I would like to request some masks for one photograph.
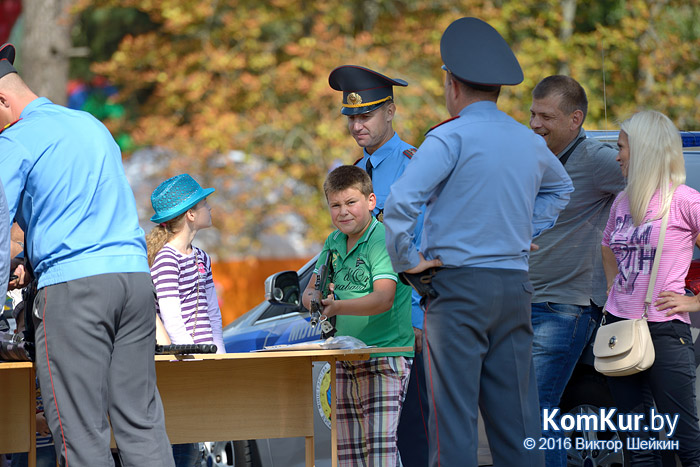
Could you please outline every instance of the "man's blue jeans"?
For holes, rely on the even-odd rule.
[[[540,405],[540,410],[557,407],[563,392],[573,372],[574,368],[586,345],[596,328],[600,319],[602,309],[595,305],[584,306],[544,302],[532,304],[533,346],[533,361],[537,380]],[[545,452],[546,467],[566,467],[566,449],[550,450]],[[560,437],[559,433],[550,433],[545,432],[542,436]]]
[[[51,446],[44,446],[36,448],[36,467],[56,467],[56,460],[57,458],[54,446],[50,445]],[[27,467],[28,463],[28,453],[16,453],[12,454],[11,467]]]
[[[185,443],[183,444],[173,444],[173,454],[176,467],[197,467],[201,464],[200,459],[200,443]]]

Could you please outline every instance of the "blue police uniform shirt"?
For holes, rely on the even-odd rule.
[[[396,131],[391,139],[380,147],[371,155],[364,149],[362,159],[355,164],[365,170],[368,158],[372,163],[372,180],[373,188],[377,201],[373,214],[377,216],[384,209],[386,200],[389,195],[392,184],[400,177],[411,160],[404,152],[408,150],[414,150],[413,146],[401,140]],[[423,312],[419,305],[420,298],[414,290],[412,297],[412,327],[423,329]],[[414,229],[414,237],[416,241],[416,248],[419,248],[423,222],[423,212],[421,212]]]
[[[0,182],[0,295],[4,297],[7,291],[7,286],[9,281],[9,277],[11,273],[10,268],[11,233],[11,224],[8,207],[2,184]]]
[[[120,149],[105,126],[89,114],[54,104],[46,98],[37,98],[25,107],[18,122],[0,134],[0,177],[5,188],[11,219],[15,219],[26,234],[26,249],[40,287],[105,273],[149,272],[144,234],[140,227],[133,193],[128,183],[123,169]]]
[[[370,155],[365,148],[363,151],[363,158],[355,164],[365,170],[368,158],[372,163],[372,177],[373,189],[377,199],[377,205],[373,212],[375,216],[379,214],[384,207],[387,198],[390,192],[391,185],[402,175],[407,165],[412,160],[404,154],[404,151],[414,149],[414,147],[400,139],[397,133],[395,133],[389,140]]]
[[[440,258],[446,267],[482,267],[527,270],[530,245],[533,238],[554,225],[559,213],[567,204],[573,185],[563,166],[547,147],[544,139],[497,108],[494,102],[480,101],[463,108],[458,117],[442,124],[430,131],[401,178],[393,184],[384,215],[388,251],[396,271],[404,271],[419,264],[418,252],[412,244],[414,227],[424,202],[426,207],[421,251],[427,259]]]

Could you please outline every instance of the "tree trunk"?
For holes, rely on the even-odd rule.
[[[668,4],[668,0],[658,0],[648,4],[649,12],[648,24],[646,30],[641,33],[638,39],[639,48],[640,52],[638,61],[639,65],[638,76],[638,102],[646,104],[650,100],[654,94],[655,79],[654,72],[655,64],[652,58],[653,52],[658,48],[659,38],[656,29],[656,21],[661,15]]]
[[[577,0],[561,0],[562,16],[562,21],[560,27],[559,38],[561,41],[562,45],[566,46],[567,41],[569,41],[573,34],[574,28],[574,21],[576,16]],[[570,69],[568,61],[559,61],[558,68],[558,73],[562,75],[569,75]]]
[[[30,87],[37,95],[47,97],[57,104],[65,105],[67,98],[67,88],[69,65],[69,52],[71,47],[70,28],[72,19],[69,13],[70,0],[23,0],[24,30],[23,44],[18,44],[18,50],[22,55],[22,64],[21,75]]]

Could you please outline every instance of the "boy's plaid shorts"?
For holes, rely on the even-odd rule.
[[[400,465],[396,440],[396,434],[402,406],[408,386],[412,359],[404,357],[379,357],[364,361],[352,361],[336,362],[337,394],[338,462],[339,466],[376,466],[389,467]]]

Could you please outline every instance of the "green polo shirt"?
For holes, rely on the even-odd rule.
[[[346,335],[360,339],[367,345],[381,347],[413,346],[415,338],[411,322],[411,288],[399,281],[392,267],[385,245],[385,226],[373,217],[369,227],[351,251],[347,252],[347,236],[338,230],[328,236],[316,266],[316,272],[325,261],[328,250],[333,254],[333,280],[337,299],[344,300],[361,297],[374,291],[373,282],[380,279],[389,279],[397,282],[395,298],[391,309],[381,314],[370,316],[356,316],[338,315],[336,323],[338,335]],[[415,354],[411,351],[398,353],[376,354],[374,356],[400,356],[411,357]]]

